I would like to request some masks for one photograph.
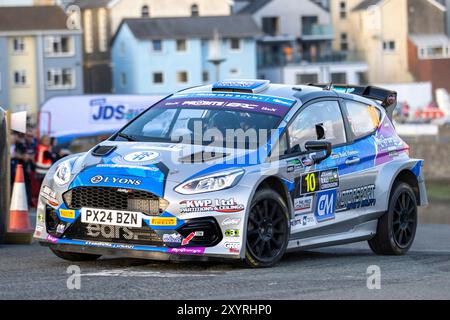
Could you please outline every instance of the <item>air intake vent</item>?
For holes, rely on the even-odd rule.
[[[116,146],[98,146],[92,151],[92,155],[98,157],[102,157],[106,156],[112,152],[116,149]]]
[[[248,93],[259,93],[267,89],[270,84],[270,80],[226,80],[215,83],[213,86],[212,89],[213,92],[227,92]]]

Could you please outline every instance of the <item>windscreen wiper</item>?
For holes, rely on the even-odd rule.
[[[124,133],[121,132],[117,134],[117,136],[125,139],[131,142],[137,141],[134,137]]]

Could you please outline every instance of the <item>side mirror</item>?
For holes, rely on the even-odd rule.
[[[306,150],[310,151],[311,152],[316,152],[311,157],[314,162],[315,163],[319,163],[324,160],[331,156],[332,150],[332,146],[330,142],[324,141],[307,141],[305,145]]]

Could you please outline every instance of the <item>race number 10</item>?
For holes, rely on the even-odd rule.
[[[312,193],[316,191],[317,189],[317,179],[318,173],[316,172],[314,173],[310,173],[302,177],[302,194],[308,193]]]

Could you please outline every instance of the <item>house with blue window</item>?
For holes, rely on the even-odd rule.
[[[83,93],[83,79],[82,34],[80,30],[71,30],[67,28],[67,16],[60,6],[18,6],[16,7],[0,7],[0,107],[14,111],[27,111],[33,121],[37,121],[37,114],[41,105],[53,96],[78,95]]]
[[[118,94],[149,94],[162,95],[172,93],[187,87],[213,82],[220,78],[255,78],[257,74],[256,55],[256,37],[260,35],[260,30],[250,15],[240,15],[238,16],[213,16],[139,19],[124,19],[112,40],[112,56],[113,84],[114,92]]]

